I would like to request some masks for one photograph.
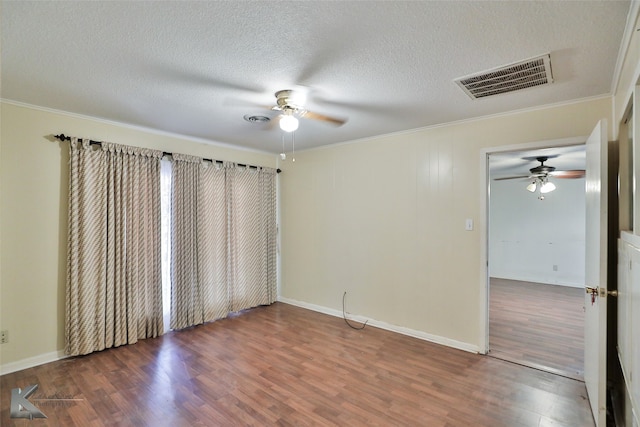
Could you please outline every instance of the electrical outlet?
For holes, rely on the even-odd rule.
[[[558,271],[558,265],[553,265],[553,271]]]
[[[8,342],[8,330],[2,330],[4,331],[0,331],[0,344],[3,344]]]

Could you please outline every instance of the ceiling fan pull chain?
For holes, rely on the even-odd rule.
[[[292,162],[295,162],[295,132],[293,132],[291,133],[292,139]]]

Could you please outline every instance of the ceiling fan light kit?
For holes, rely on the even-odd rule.
[[[545,197],[542,195],[553,191],[557,188],[555,184],[549,180],[550,177],[568,179],[572,179],[583,178],[585,175],[585,170],[566,170],[556,171],[555,167],[543,164],[550,158],[542,156],[535,159],[541,164],[528,170],[530,171],[530,175],[514,176],[509,177],[495,178],[495,180],[506,180],[528,178],[526,179],[533,180],[525,187],[527,191],[534,193],[538,190],[541,195],[537,198],[543,201]]]
[[[286,132],[293,132],[298,129],[299,122],[297,118],[290,114],[283,114],[279,121],[279,125],[282,130]]]
[[[539,200],[544,200],[544,196],[541,195],[554,191],[556,189],[556,185],[549,181],[547,177],[539,178],[541,177],[536,177],[535,180],[526,186],[526,190],[530,192],[535,193],[539,188],[540,195]]]
[[[540,192],[544,194],[544,193],[548,193],[555,190],[556,188],[555,184],[551,183],[553,182],[546,181],[540,188]]]

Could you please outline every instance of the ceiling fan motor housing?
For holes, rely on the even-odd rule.
[[[538,166],[530,169],[531,174],[539,174],[546,175],[554,171],[557,168],[550,166],[544,165],[544,162],[548,160],[548,158],[546,157],[538,157],[537,159],[541,164]]]
[[[290,90],[282,90],[275,93],[277,101],[276,100],[277,105],[273,108],[281,111],[289,110],[296,111],[301,110],[301,107],[290,102],[292,91]]]

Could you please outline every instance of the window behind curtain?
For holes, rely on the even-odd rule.
[[[161,172],[162,203],[163,289],[165,330],[172,328],[178,329],[225,317],[231,312],[275,302],[277,290],[276,259],[276,202],[275,197],[276,171],[268,168],[249,168],[231,163],[213,164],[191,156],[177,155],[172,162],[163,162]],[[172,265],[179,268],[171,272]]]
[[[171,178],[172,162],[165,159],[161,163],[161,225],[162,229],[161,234],[161,242],[162,248],[161,252],[162,260],[162,287],[164,332],[170,330],[171,294],[170,268],[171,262]]]

